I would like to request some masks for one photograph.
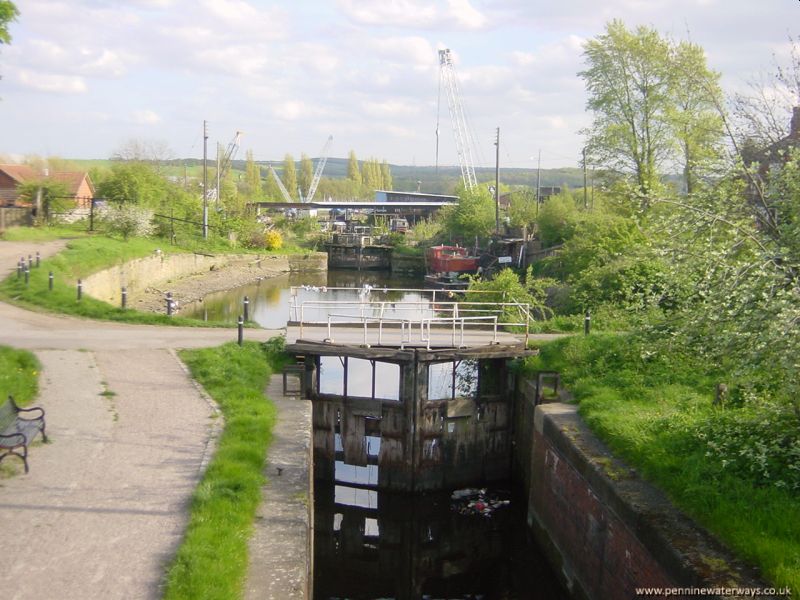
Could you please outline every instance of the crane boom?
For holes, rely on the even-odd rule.
[[[231,167],[232,162],[234,159],[239,148],[240,140],[242,133],[241,131],[236,131],[235,135],[231,142],[229,143],[225,152],[220,162],[220,179],[224,179]]]
[[[272,166],[273,165],[268,165],[269,170],[276,182],[286,202],[289,203],[294,202],[285,186],[276,172]]]
[[[440,83],[444,85],[446,92],[451,120],[455,138],[457,152],[463,181],[466,188],[473,189],[477,184],[471,145],[471,136],[460,97],[460,92],[450,49],[439,50],[440,68]],[[437,141],[438,139],[438,127],[437,129]]]
[[[304,201],[308,202],[312,202],[315,194],[328,158],[329,150],[333,140],[333,136],[329,135],[320,155],[308,192],[307,196]]]

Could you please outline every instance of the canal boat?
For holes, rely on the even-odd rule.
[[[466,273],[476,273],[479,266],[479,257],[470,255],[468,249],[460,246],[453,246],[439,245],[427,249],[426,256],[427,270],[429,274],[455,273],[459,274]]]

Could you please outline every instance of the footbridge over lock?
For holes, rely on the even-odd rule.
[[[375,490],[415,492],[457,488],[510,479],[516,377],[509,365],[516,358],[534,353],[527,346],[531,307],[515,302],[459,302],[446,291],[416,290],[418,297],[405,290],[369,290],[355,300],[326,299],[336,290],[319,290],[318,297],[300,300],[301,293],[293,295],[292,317],[287,334],[287,350],[297,357],[301,372],[301,394],[312,401],[315,479],[360,489],[367,495]]]

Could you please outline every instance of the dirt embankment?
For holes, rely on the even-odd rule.
[[[259,266],[252,264],[235,264],[214,268],[206,272],[187,276],[145,288],[143,291],[130,295],[127,305],[138,310],[153,312],[165,312],[165,294],[171,291],[173,299],[177,301],[179,306],[199,300],[211,293],[230,290],[257,281],[289,273],[284,262],[271,267],[268,260],[259,261]]]

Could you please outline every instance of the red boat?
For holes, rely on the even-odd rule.
[[[470,256],[467,248],[456,246],[449,246],[441,245],[428,248],[426,255],[428,272],[433,274],[444,273],[474,273],[478,270],[479,264],[479,257],[475,256]]]

